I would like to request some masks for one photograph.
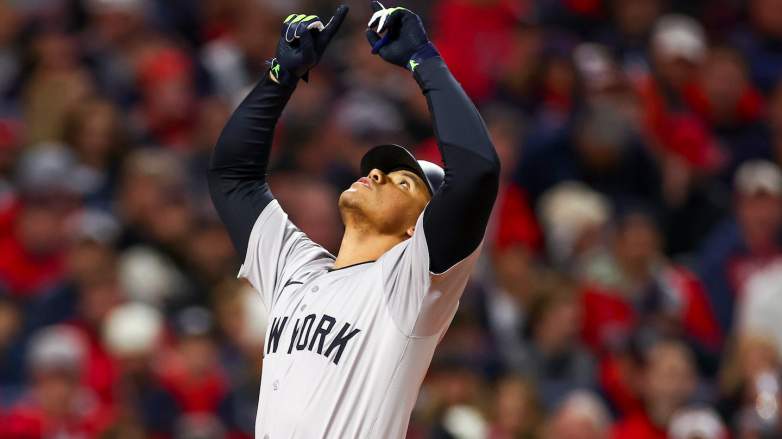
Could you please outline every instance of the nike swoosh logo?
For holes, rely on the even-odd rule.
[[[303,284],[303,282],[291,280],[287,281],[283,287],[283,289],[291,285],[302,284]]]

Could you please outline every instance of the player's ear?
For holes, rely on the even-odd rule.
[[[408,237],[412,237],[413,236],[415,227],[413,226],[406,230],[406,233]]]

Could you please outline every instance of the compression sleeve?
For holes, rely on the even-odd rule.
[[[215,207],[228,232],[239,255],[245,255],[250,234],[255,221],[266,206],[274,199],[266,180],[267,169],[275,127],[284,108],[295,89],[296,80],[280,84],[271,80],[267,71],[263,78],[242,102],[232,115],[221,133],[212,155],[208,175],[209,190]]]
[[[426,97],[433,120],[434,131],[445,167],[444,182],[425,210],[423,225],[430,257],[430,272],[442,273],[472,253],[482,241],[490,214],[498,191],[500,164],[487,130],[478,111],[448,69],[441,57],[435,56],[420,63],[414,70],[414,76]]]

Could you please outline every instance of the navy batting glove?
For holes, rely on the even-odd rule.
[[[414,71],[417,66],[426,59],[440,55],[429,40],[420,17],[408,9],[400,7],[385,8],[377,1],[372,1],[372,8],[374,12],[368,24],[367,38],[372,47],[372,53],[379,55],[388,62]]]
[[[270,74],[277,83],[294,84],[299,77],[308,80],[308,71],[318,64],[329,44],[341,26],[349,10],[348,6],[340,4],[329,22],[324,25],[321,19],[317,15],[295,14],[289,15],[284,21],[276,53],[276,57],[271,60]]]

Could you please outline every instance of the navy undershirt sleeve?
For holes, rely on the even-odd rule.
[[[241,256],[246,254],[249,237],[255,222],[262,211],[274,198],[266,181],[267,170],[275,126],[284,108],[295,89],[295,82],[284,84],[278,84],[271,80],[267,72],[264,76],[234,112],[221,133],[212,155],[208,176],[210,192],[215,207],[226,228],[237,251]]]
[[[421,62],[415,70],[414,76],[426,97],[433,120],[434,131],[445,167],[445,180],[425,210],[423,224],[430,257],[430,272],[442,273],[472,253],[482,241],[491,211],[498,192],[500,164],[487,130],[479,112],[448,69],[441,57],[437,56]]]

